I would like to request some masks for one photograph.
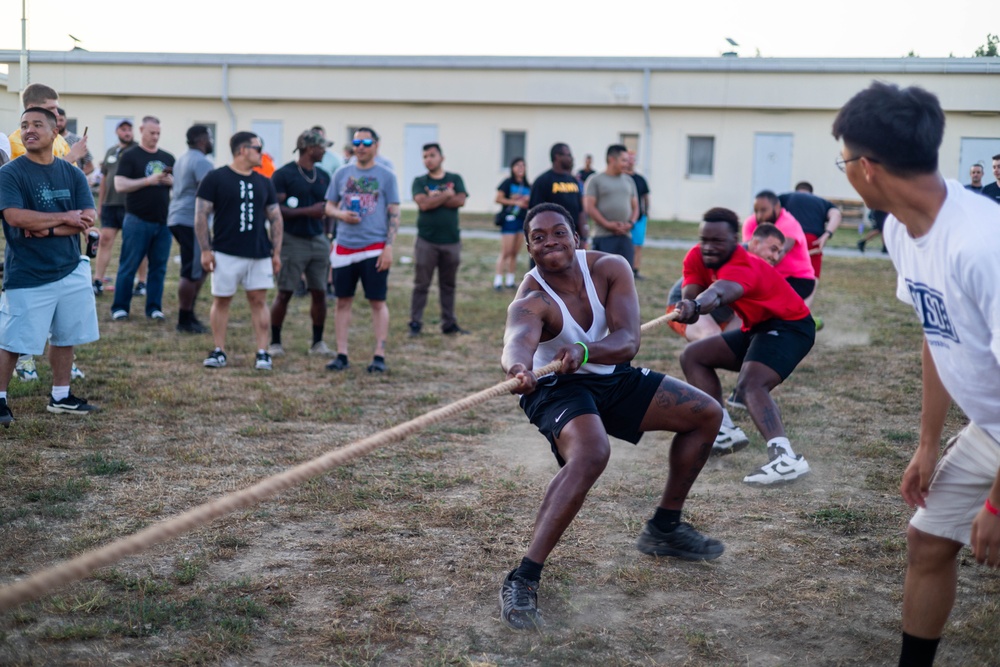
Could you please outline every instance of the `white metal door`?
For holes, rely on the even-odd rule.
[[[278,120],[274,121],[270,120],[254,120],[251,124],[251,131],[261,139],[264,147],[264,152],[269,154],[274,162],[276,168],[281,166],[290,160],[295,158],[286,155],[283,151],[283,121]],[[226,142],[228,145],[228,138]]]
[[[751,196],[763,190],[771,190],[778,194],[789,191],[792,184],[792,165],[793,135],[789,133],[755,133],[754,148],[753,179]]]

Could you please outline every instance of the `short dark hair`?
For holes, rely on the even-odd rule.
[[[606,158],[608,159],[616,157],[622,153],[627,153],[628,151],[627,146],[620,144],[613,144],[608,147],[606,154]]]
[[[865,154],[884,166],[887,171],[902,176],[936,172],[938,167],[938,151],[942,141],[945,122],[944,113],[936,96],[921,88],[914,86],[901,89],[897,85],[875,81],[866,89],[853,96],[839,111],[833,124],[832,133],[854,152]]]
[[[365,126],[355,128],[354,133],[363,132],[368,132],[371,136],[374,141],[377,142],[379,141],[379,137],[377,133],[372,129]]]
[[[562,152],[563,149],[569,149],[569,146],[565,143],[554,143],[550,149],[550,161],[554,162],[558,153]]]
[[[795,185],[794,190],[797,191],[804,190],[810,193],[814,192],[813,186],[809,182],[805,181],[801,181]]]
[[[427,151],[432,149],[436,149],[439,154],[443,156],[443,152],[439,144],[435,142],[431,142],[423,145],[422,147],[422,151]]]
[[[189,128],[186,133],[186,139],[188,147],[193,147],[199,140],[210,135],[209,129],[205,125],[197,124]]]
[[[762,223],[757,226],[752,235],[752,237],[764,240],[773,237],[783,244],[786,241],[785,236],[778,227],[771,223]]]
[[[66,117],[66,111],[61,107],[57,107],[57,111],[58,115],[62,117]]]
[[[27,85],[22,92],[22,101],[25,109],[32,107],[40,107],[42,103],[48,100],[59,100],[58,93],[52,88],[39,82]]]
[[[552,212],[559,214],[563,217],[575,235],[577,232],[576,223],[573,219],[569,211],[564,207],[558,204],[547,202],[536,205],[527,212],[523,228],[526,241],[528,238],[530,223],[534,218],[543,213]]]
[[[773,191],[769,190],[762,190],[755,195],[754,199],[765,199],[769,201],[772,205],[772,206],[781,204],[778,197]]]
[[[708,210],[703,216],[703,222],[708,223],[716,223],[720,222],[728,224],[734,234],[739,234],[739,219],[736,213],[729,209],[721,207],[715,207]]]
[[[995,160],[1000,160],[1000,154],[996,155],[995,155],[990,159]]]
[[[40,107],[28,107],[22,114],[22,119],[25,114],[31,112],[35,112],[43,114],[51,125],[55,127],[57,123],[57,118],[52,112],[47,109]]]
[[[231,152],[233,156],[236,156],[244,145],[248,145],[253,139],[259,137],[255,133],[246,131],[240,131],[231,136],[230,143]]]

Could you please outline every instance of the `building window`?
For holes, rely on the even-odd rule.
[[[503,131],[503,145],[501,169],[508,169],[512,161],[516,158],[524,158],[526,151],[526,132],[522,131]]]
[[[689,136],[687,152],[687,176],[710,177],[714,175],[714,137],[708,136]]]

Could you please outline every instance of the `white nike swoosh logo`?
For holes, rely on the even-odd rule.
[[[558,423],[568,410],[568,408],[562,411],[559,416],[555,418],[554,423]]]
[[[780,475],[784,475],[791,474],[794,470],[793,466],[783,461],[780,461],[775,463],[770,466],[772,470],[776,473]]]
[[[772,331],[767,332],[768,335],[779,336],[779,335],[778,331],[774,330],[770,330]]]

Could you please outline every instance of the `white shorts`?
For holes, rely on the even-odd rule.
[[[272,289],[274,285],[273,265],[270,257],[264,258],[246,258],[229,255],[216,251],[214,255],[215,259],[215,269],[211,275],[211,292],[213,296],[222,297],[230,297],[235,295],[238,286],[242,286],[247,291]]]
[[[99,340],[98,322],[92,285],[89,260],[82,257],[80,263],[72,272],[60,280],[36,287],[8,289],[0,297],[0,347],[6,351],[24,354],[41,355],[51,333],[50,344],[57,347],[70,347]]]
[[[935,469],[926,500],[926,507],[918,508],[910,522],[911,526],[925,533],[965,544],[970,544],[972,522],[981,510],[995,480],[1000,464],[1000,444],[975,424],[970,424],[949,442]]]

